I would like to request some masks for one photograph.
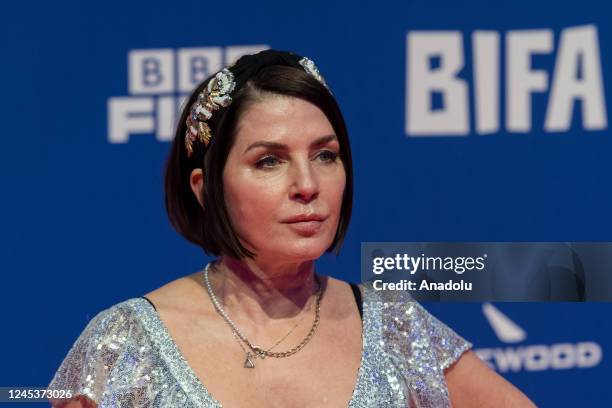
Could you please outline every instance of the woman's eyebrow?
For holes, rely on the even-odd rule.
[[[272,150],[289,150],[287,145],[275,142],[263,141],[256,141],[250,145],[246,148],[243,154],[248,152],[250,150],[259,147],[263,147],[268,148]],[[324,145],[333,140],[337,140],[337,136],[335,134],[321,137],[312,142],[310,146],[311,148],[320,146]]]

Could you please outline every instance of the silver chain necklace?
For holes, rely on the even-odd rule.
[[[266,349],[253,345],[237,326],[229,317],[227,313],[223,308],[213,291],[210,283],[209,276],[210,263],[204,268],[204,279],[207,290],[213,304],[216,310],[230,327],[233,334],[239,342],[242,349],[246,354],[244,368],[255,368],[253,358],[258,357],[262,359],[266,357],[284,358],[294,354],[301,350],[310,340],[314,334],[319,323],[320,317],[320,302],[322,287],[316,275],[315,276],[318,286],[315,301],[315,318],[312,326],[309,332],[299,345],[289,350],[282,352],[272,352],[271,350],[279,344],[293,332],[299,323],[280,340],[271,347]],[[246,344],[250,351],[246,350],[242,343]]]

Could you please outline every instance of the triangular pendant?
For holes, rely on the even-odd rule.
[[[244,364],[244,368],[255,368],[255,366],[252,360],[251,359],[252,356],[251,353],[247,353],[247,355]]]

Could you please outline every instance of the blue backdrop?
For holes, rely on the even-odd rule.
[[[367,241],[612,241],[612,138],[608,132],[612,38],[609,3],[598,1],[378,1],[374,2],[322,1],[299,2],[238,0],[228,3],[187,0],[180,3],[157,0],[130,2],[11,2],[0,15],[2,46],[2,159],[0,165],[2,227],[0,262],[3,274],[0,296],[5,318],[0,386],[45,386],[87,321],[100,310],[199,269],[206,261],[199,249],[185,242],[168,226],[163,205],[162,175],[177,104],[194,82],[241,54],[265,47],[293,50],[315,60],[338,100],[349,127],[355,166],[354,216],[341,256],[322,258],[317,265],[319,272],[355,282],[359,279],[360,243]],[[475,344],[484,358],[541,406],[602,406],[610,403],[612,335],[610,303],[588,304],[438,304],[427,307]]]

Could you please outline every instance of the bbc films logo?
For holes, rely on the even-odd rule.
[[[492,329],[500,341],[508,345],[504,347],[484,348],[474,350],[477,355],[492,368],[502,373],[528,371],[539,371],[592,368],[600,364],[603,357],[603,352],[601,346],[593,341],[570,342],[547,344],[526,344],[513,346],[509,344],[522,343],[527,339],[527,332],[515,322],[490,303],[483,303],[483,312]]]
[[[561,29],[556,47],[553,29],[511,30],[504,33],[492,30],[476,30],[471,33],[471,59],[464,46],[470,42],[461,31],[409,31],[406,40],[406,94],[405,131],[408,136],[466,136],[471,133],[483,135],[504,131],[510,133],[527,133],[540,128],[546,133],[570,131],[574,112],[581,116],[582,129],[589,131],[605,130],[608,125],[597,27],[592,24]],[[535,123],[532,119],[533,99],[546,97],[544,123]],[[533,62],[535,58],[548,60],[554,67],[543,69]],[[472,81],[462,78],[461,72],[468,67],[472,69]],[[474,107],[474,124],[470,120],[470,106]],[[506,88],[503,102],[501,88]],[[468,95],[473,95],[473,106]]]
[[[108,141],[115,144],[128,143],[132,134],[154,134],[157,141],[170,141],[173,137],[178,114],[186,98],[200,82],[223,67],[231,64],[244,55],[251,54],[270,48],[268,45],[238,45],[240,46],[183,48],[175,49],[139,49],[128,51],[128,96],[117,96],[109,98],[107,103],[108,117]]]

